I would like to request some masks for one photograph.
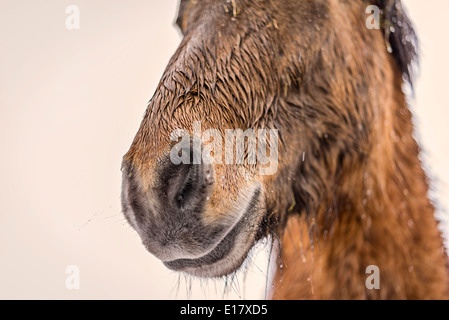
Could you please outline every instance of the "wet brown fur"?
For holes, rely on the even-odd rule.
[[[274,281],[273,299],[427,299],[448,298],[449,282],[446,255],[432,204],[428,198],[428,181],[419,159],[419,147],[413,137],[414,127],[402,88],[405,80],[412,80],[410,68],[415,53],[409,43],[402,46],[393,36],[385,38],[386,26],[381,30],[368,30],[365,25],[367,1],[306,0],[276,1],[272,0],[198,1],[181,1],[178,23],[184,33],[184,39],[170,62],[148,107],[137,136],[125,158],[143,179],[146,188],[150,188],[158,169],[158,159],[170,149],[169,133],[176,128],[191,130],[192,121],[201,121],[203,129],[252,128],[277,128],[280,134],[279,171],[275,176],[256,177],[263,184],[266,216],[259,230],[259,239],[271,232],[280,238],[280,267]],[[236,198],[246,181],[234,166],[215,166],[216,174],[225,178],[217,180],[207,214],[212,220],[228,206],[227,199]],[[365,286],[365,268],[375,264],[380,268],[381,290],[367,290]],[[393,55],[386,51],[386,42],[393,46]],[[376,3],[389,10],[384,1]],[[398,34],[411,30],[397,30]]]

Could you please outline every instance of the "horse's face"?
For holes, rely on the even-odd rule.
[[[343,162],[343,155],[363,153],[368,144],[368,132],[374,114],[362,98],[356,99],[356,91],[363,97],[369,97],[369,88],[374,80],[383,78],[374,71],[385,61],[371,53],[366,43],[383,44],[380,32],[367,33],[364,22],[365,6],[360,3],[348,4],[327,0],[280,1],[256,0],[182,0],[177,22],[183,33],[184,39],[169,64],[149,105],[139,130],[129,151],[124,157],[122,199],[124,215],[139,234],[145,247],[169,268],[200,276],[211,277],[228,274],[239,267],[256,241],[284,224],[287,213],[311,210],[317,205],[338,162]],[[237,140],[227,139],[238,130],[244,131],[246,138],[239,152]]]

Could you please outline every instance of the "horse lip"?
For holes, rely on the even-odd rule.
[[[234,247],[235,241],[238,236],[244,228],[251,224],[254,219],[251,219],[255,214],[261,191],[260,185],[254,192],[251,199],[248,203],[244,213],[234,227],[230,229],[226,235],[209,251],[201,257],[192,259],[178,259],[170,261],[162,261],[166,267],[175,271],[184,271],[202,268],[208,268],[206,267],[226,258]],[[243,255],[245,258],[247,251],[252,247],[252,243]]]

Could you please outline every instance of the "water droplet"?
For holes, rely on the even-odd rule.
[[[210,199],[210,197],[206,197],[206,200],[209,201]]]
[[[410,273],[414,272],[414,266],[410,266],[408,270]]]

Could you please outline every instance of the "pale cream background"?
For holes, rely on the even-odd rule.
[[[263,298],[267,272],[266,249],[261,249],[244,282],[242,273],[227,294],[223,295],[223,281],[181,280],[177,290],[178,275],[166,269],[160,262],[145,251],[137,236],[125,222],[120,212],[120,162],[138,128],[147,103],[151,97],[167,63],[180,41],[180,35],[173,26],[178,1],[156,0],[52,0],[0,0],[0,298],[48,299],[113,298],[131,299],[204,298]],[[444,209],[449,207],[449,156],[448,111],[449,89],[447,85],[449,48],[445,23],[449,5],[448,0],[404,0],[418,29],[422,42],[422,70],[413,104],[421,140],[425,150],[427,167],[436,179],[434,196]],[[81,29],[74,31],[67,30],[65,8],[72,3],[81,9]],[[80,267],[80,290],[69,290],[65,287],[66,267],[73,264]]]

